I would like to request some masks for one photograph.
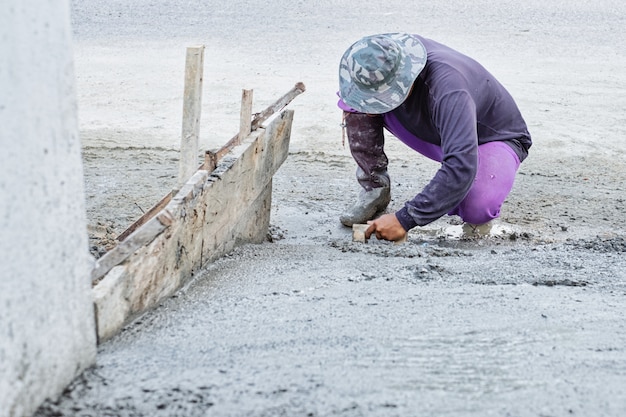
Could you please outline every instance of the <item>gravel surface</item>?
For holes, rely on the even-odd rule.
[[[174,186],[181,113],[184,46],[205,43],[205,93],[201,141],[204,149],[223,145],[237,129],[241,88],[255,88],[255,103],[260,109],[302,80],[308,91],[293,102],[295,117],[290,156],[275,177],[271,227],[265,244],[244,246],[206,267],[189,285],[100,346],[96,365],[74,381],[60,398],[43,404],[37,416],[459,416],[623,416],[626,409],[626,140],[626,34],[626,5],[622,2],[552,1],[398,2],[372,3],[349,9],[346,2],[333,1],[272,3],[191,1],[179,6],[165,1],[73,1],[78,90],[85,165],[88,211],[94,256],[105,252],[112,239]],[[511,91],[526,118],[535,143],[490,238],[462,239],[458,218],[446,217],[410,233],[407,244],[398,245],[372,240],[366,244],[351,242],[351,231],[339,225],[338,216],[356,194],[353,161],[342,145],[335,99],[337,60],[348,45],[363,35],[388,31],[414,31],[451,45],[482,61]],[[437,167],[388,137],[393,199],[389,209],[397,209],[423,187]]]

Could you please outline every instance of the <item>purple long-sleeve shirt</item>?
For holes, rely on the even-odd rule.
[[[532,142],[525,122],[514,100],[505,88],[478,62],[444,45],[416,35],[423,43],[427,51],[427,64],[414,83],[412,92],[403,104],[389,113],[382,115],[386,128],[396,135],[399,139],[428,156],[441,162],[441,167],[425,188],[396,213],[397,218],[406,230],[427,224],[450,212],[464,199],[473,183],[477,170],[478,145],[493,141],[504,141],[512,147],[521,161],[525,159]]]

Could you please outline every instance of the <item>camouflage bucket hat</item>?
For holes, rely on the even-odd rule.
[[[339,70],[339,94],[344,103],[360,112],[378,114],[389,112],[399,106],[407,97],[415,80],[426,64],[427,54],[425,47],[419,39],[413,35],[401,33],[389,33],[365,37],[353,44],[344,54],[341,60]]]

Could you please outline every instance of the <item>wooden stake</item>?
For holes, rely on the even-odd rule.
[[[242,97],[240,115],[240,126],[237,143],[241,144],[244,138],[250,134],[252,130],[252,112],[253,90],[247,90],[243,89],[242,92]]]
[[[180,151],[179,172],[177,184],[177,189],[180,189],[191,176],[196,172],[198,164],[198,143],[201,112],[202,85],[203,75],[203,65],[204,45],[200,46],[188,47],[186,53],[186,63],[184,93],[183,104],[183,118]]]

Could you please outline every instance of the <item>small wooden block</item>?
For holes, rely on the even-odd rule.
[[[365,224],[353,224],[352,228],[353,230],[353,241],[355,242],[359,242],[366,243],[367,241],[366,237],[365,236],[365,231],[368,229],[369,225]]]
[[[394,242],[395,245],[406,243],[408,239],[408,234],[406,234],[403,238]]]

